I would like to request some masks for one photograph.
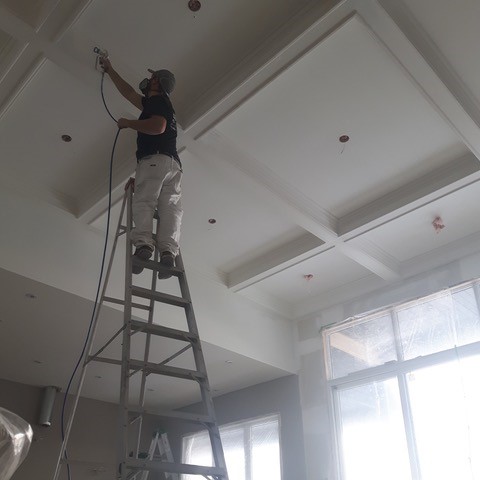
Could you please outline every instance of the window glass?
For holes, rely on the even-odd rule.
[[[334,401],[336,433],[337,433],[341,480],[409,480],[462,480],[480,478],[480,349],[480,319],[476,281],[411,302],[388,308],[369,317],[325,330],[327,363],[332,373],[329,381]],[[384,364],[391,360],[397,360],[385,369],[371,370],[373,366]],[[356,371],[356,376],[349,380],[348,374]],[[433,355],[445,351],[444,355]]]
[[[458,346],[480,341],[480,317],[473,287],[466,289],[462,289],[453,293],[452,296],[455,307],[454,315],[455,327],[457,338],[457,342],[456,343]]]
[[[341,438],[344,474],[342,478],[346,480],[406,480],[411,479],[410,467],[399,392],[396,378],[378,381],[351,388],[346,388],[338,391],[338,399],[341,422]]]
[[[342,328],[328,334],[328,340],[330,351],[331,374],[333,378],[342,377],[354,372],[396,360],[396,354],[392,322],[389,314],[360,321],[356,321],[353,325]]]
[[[252,473],[251,480],[281,480],[280,465],[280,457],[279,440],[278,421],[271,421],[261,424],[252,426],[251,430],[252,466]]]
[[[422,480],[480,479],[480,411],[478,407],[480,403],[480,354],[472,357],[417,370],[407,374],[408,388],[421,476]]]

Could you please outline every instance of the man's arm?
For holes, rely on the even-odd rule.
[[[150,135],[158,135],[164,133],[167,123],[166,119],[162,116],[154,115],[148,119],[138,120],[132,120],[124,118],[120,118],[117,123],[119,128],[131,128],[139,132]]]
[[[113,68],[109,59],[101,57],[100,59],[100,63],[103,69],[110,77],[116,87],[121,94],[125,98],[129,101],[136,107],[140,110],[144,109],[143,108],[142,101],[142,95],[136,92],[134,88],[123,79]]]

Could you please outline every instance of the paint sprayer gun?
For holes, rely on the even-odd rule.
[[[107,50],[103,50],[97,47],[93,47],[93,51],[96,55],[95,69],[101,71],[103,71],[100,61],[102,60],[100,59],[104,59],[108,58],[108,52]]]

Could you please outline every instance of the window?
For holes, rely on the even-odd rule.
[[[220,427],[220,432],[229,476],[229,480],[281,480],[279,436],[279,415],[273,415],[258,419],[227,425]],[[213,460],[209,436],[207,430],[183,437],[183,463],[208,466],[213,466]],[[189,475],[183,475],[181,480],[197,480],[199,476]]]
[[[480,477],[480,346],[479,282],[471,282],[425,298],[388,308],[374,314],[350,320],[325,329],[324,337],[328,375],[334,415],[340,479],[345,480],[468,480]]]

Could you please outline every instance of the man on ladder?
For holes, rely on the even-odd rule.
[[[121,366],[119,410],[119,479],[128,480],[137,479],[138,475],[148,476],[148,472],[163,473],[173,480],[181,474],[199,475],[212,480],[229,480],[201,343],[182,258],[178,245],[182,211],[180,201],[181,166],[176,149],[176,126],[174,110],[167,95],[174,89],[175,77],[167,70],[151,71],[151,78],[142,80],[140,87],[145,96],[139,94],[115,72],[107,58],[100,59],[105,72],[109,74],[121,94],[142,111],[139,120],[118,119],[118,128],[131,128],[137,130],[137,152],[136,191],[133,196],[133,182],[129,181],[126,187],[116,232],[99,302],[92,316],[91,328],[82,353],[83,364],[78,382],[74,401],[57,461],[53,480],[58,480],[62,464],[77,464],[76,460],[66,456],[67,444],[88,366],[92,361]],[[139,455],[143,418],[147,414],[174,421],[190,423],[207,427],[215,466],[194,465],[174,462],[166,436],[159,433],[154,437],[148,458]],[[146,382],[149,375],[170,377],[198,384],[204,413],[195,414],[173,410],[148,410],[145,401]],[[94,349],[94,339],[103,302],[123,305],[123,325],[102,347]],[[123,298],[108,297],[106,293],[117,244],[123,234],[126,239],[125,286]],[[159,303],[181,308],[185,315],[187,329],[175,329],[154,321],[155,306]],[[183,347],[159,363],[150,357],[151,338],[184,342]],[[157,273],[160,279],[173,276],[178,279],[181,296],[169,294],[156,290]],[[151,270],[152,280],[150,289],[134,284],[132,273],[139,273],[144,269]],[[187,351],[191,351],[191,368],[172,366],[171,362]],[[105,349],[120,337],[121,359],[116,355],[112,358],[104,356]],[[158,211],[156,238],[157,249],[154,261],[148,261],[155,249],[153,238],[153,216],[156,207]],[[132,337],[136,334],[144,338],[137,343],[143,347],[142,359],[131,348]],[[135,452],[130,455],[130,434],[135,426],[137,431]],[[140,387],[136,393],[131,387],[131,376],[141,374]],[[134,317],[133,309],[148,310],[148,319]],[[153,458],[157,446],[162,454],[160,462]],[[134,298],[149,299],[148,304],[135,302]],[[131,254],[131,243],[136,247],[133,260]]]
[[[103,69],[110,77],[118,90],[126,99],[141,111],[140,118],[136,120],[121,118],[117,121],[119,129],[130,128],[137,131],[137,162],[134,194],[132,207],[135,226],[132,236],[132,241],[136,248],[134,255],[142,260],[149,260],[154,250],[154,242],[152,236],[153,213],[157,208],[159,219],[156,242],[160,257],[160,263],[166,267],[173,267],[179,251],[179,241],[182,216],[181,195],[181,187],[182,169],[176,146],[177,130],[175,112],[169,97],[175,86],[175,77],[169,70],[154,71],[150,69],[151,77],[143,80],[138,87],[143,92],[142,96],[114,70],[109,59],[101,56],[100,62]],[[172,276],[167,272],[158,272],[158,278],[163,279]],[[134,265],[132,271],[137,274],[142,272],[142,267]]]

